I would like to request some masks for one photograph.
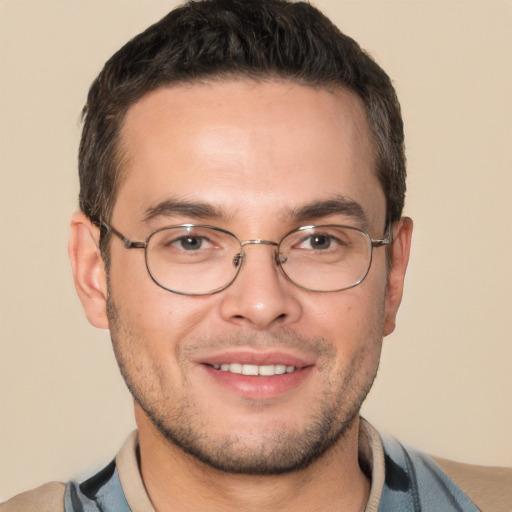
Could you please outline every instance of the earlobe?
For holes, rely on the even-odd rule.
[[[401,302],[403,290],[405,275],[409,259],[413,226],[412,218],[404,217],[398,222],[394,236],[394,240],[389,252],[390,260],[390,265],[385,302],[385,319],[383,336],[387,336],[394,331],[397,312]]]
[[[109,328],[107,312],[107,282],[104,264],[99,247],[99,229],[81,212],[76,212],[71,219],[70,234],[68,250],[76,289],[90,323],[96,327],[105,329]]]

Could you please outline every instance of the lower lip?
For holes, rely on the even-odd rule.
[[[248,376],[225,371],[218,370],[208,365],[201,365],[212,379],[219,384],[241,396],[252,399],[263,400],[273,399],[285,394],[298,387],[312,372],[314,366],[309,366],[297,369],[293,372],[269,377],[259,376]]]

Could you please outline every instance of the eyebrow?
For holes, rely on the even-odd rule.
[[[284,221],[291,223],[299,223],[334,215],[342,215],[350,217],[358,221],[364,226],[368,226],[368,218],[364,210],[360,204],[344,196],[337,195],[331,199],[314,201],[292,209],[284,215]],[[221,207],[207,203],[194,201],[180,200],[168,198],[147,209],[143,220],[147,222],[159,216],[182,216],[194,219],[225,219],[229,217]]]
[[[342,215],[350,217],[358,221],[364,226],[368,226],[368,218],[364,209],[359,203],[344,196],[337,195],[332,199],[322,200],[309,203],[294,209],[285,216],[291,221],[301,222],[333,215]]]
[[[225,218],[226,215],[223,209],[217,206],[207,203],[183,200],[171,199],[166,199],[153,206],[147,208],[145,216],[143,220],[147,222],[159,216],[183,216],[196,219],[212,219]]]

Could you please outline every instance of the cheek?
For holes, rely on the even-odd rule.
[[[331,343],[336,353],[336,360],[335,365],[342,374],[350,367],[358,366],[360,373],[374,372],[379,362],[385,316],[384,301],[385,288],[382,283],[378,286],[366,286],[362,284],[358,287],[331,295],[326,294],[311,301],[308,307],[304,308],[308,316],[305,320],[304,325],[308,326],[308,335],[319,336]],[[361,373],[360,377],[365,379]]]
[[[136,343],[140,344],[140,350],[143,350],[155,360],[168,354],[178,358],[180,340],[185,339],[196,331],[199,325],[204,325],[206,316],[211,315],[213,308],[210,297],[199,297],[185,296],[172,293],[156,285],[149,276],[143,262],[135,268],[123,267],[126,263],[121,261],[117,266],[111,269],[109,288],[109,293],[117,311],[117,315],[120,320],[120,335],[128,337]]]
[[[328,339],[344,338],[348,339],[363,339],[369,337],[373,337],[378,333],[377,329],[384,319],[384,311],[385,287],[381,285],[378,292],[366,289],[361,285],[352,289],[319,296],[314,298],[304,308],[305,315],[304,324],[315,330],[308,334],[322,335]]]

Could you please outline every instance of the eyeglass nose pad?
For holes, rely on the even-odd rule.
[[[275,249],[274,256],[274,260],[276,264],[276,265],[280,266],[285,263],[288,259],[288,257],[282,256],[279,252],[279,250],[277,246]]]
[[[243,259],[243,253],[237,253],[233,258],[233,263],[234,267],[238,267],[241,263]]]
[[[276,264],[281,265],[287,262],[288,258],[288,257],[281,256],[276,253],[275,258],[275,260]]]

